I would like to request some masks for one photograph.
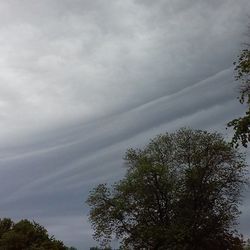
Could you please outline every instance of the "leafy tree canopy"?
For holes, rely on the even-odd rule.
[[[138,249],[205,250],[242,249],[242,239],[236,235],[233,227],[239,213],[238,206],[242,186],[245,182],[245,166],[244,159],[240,153],[222,138],[220,134],[188,129],[181,129],[175,133],[156,136],[144,149],[129,149],[125,156],[127,171],[123,179],[114,184],[110,187],[106,184],[100,184],[90,192],[87,202],[91,208],[89,217],[95,232],[94,237],[104,245],[108,245],[113,235],[121,240],[122,249]]]
[[[42,226],[35,222],[31,222],[27,220],[22,220],[15,224],[11,219],[5,218],[0,220],[0,249],[9,250],[69,250],[61,241],[55,240],[55,238],[49,236],[47,230]]]
[[[247,108],[246,112],[244,116],[233,120],[228,123],[228,127],[233,127],[234,131],[234,135],[232,141],[234,145],[238,146],[240,141],[244,147],[247,147],[248,142],[250,142],[250,52],[249,48],[242,50],[240,55],[238,58],[237,62],[234,63],[235,65],[236,76],[235,77],[240,83],[240,95],[239,99],[242,104],[245,103],[247,107]]]
[[[250,250],[250,239],[246,239],[248,240],[245,242],[244,250]]]

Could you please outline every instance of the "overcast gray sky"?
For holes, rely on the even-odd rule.
[[[46,227],[49,232],[69,245],[73,245],[83,250],[96,244],[91,237],[92,232],[87,219],[88,208],[84,203],[90,189],[99,183],[114,181],[121,177],[124,171],[122,157],[128,147],[138,147],[144,145],[152,137],[162,132],[175,130],[183,126],[220,131],[226,138],[230,138],[230,131],[225,129],[226,123],[231,119],[240,115],[245,109],[236,101],[238,86],[234,81],[232,64],[246,39],[246,27],[249,22],[250,0],[244,0],[92,0],[0,0],[0,217],[10,217],[16,220],[23,218],[33,219]],[[247,192],[243,201],[240,232],[250,236],[250,196]]]

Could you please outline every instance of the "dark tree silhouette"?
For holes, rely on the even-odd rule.
[[[53,236],[51,238],[48,234],[47,230],[42,226],[35,222],[31,222],[27,220],[22,220],[15,224],[11,219],[5,218],[0,220],[0,249],[7,250],[69,250],[61,241],[56,240]]]
[[[87,201],[91,208],[90,213],[90,219],[95,232],[94,237],[104,245],[108,245],[113,235],[120,239],[124,249],[166,249],[211,250],[242,249],[242,239],[234,234],[233,227],[239,213],[238,206],[242,186],[245,182],[245,164],[242,155],[218,134],[198,130],[182,129],[175,133],[160,135],[155,138],[143,149],[131,149],[127,151],[125,158],[128,167],[125,177],[110,187],[102,183],[92,190]]]

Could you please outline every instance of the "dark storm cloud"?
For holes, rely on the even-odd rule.
[[[111,182],[121,177],[124,171],[122,157],[128,147],[140,147],[152,137],[160,132],[171,131],[184,126],[220,131],[229,139],[231,131],[224,130],[226,122],[243,112],[243,108],[236,102],[237,86],[233,80],[232,63],[240,48],[248,18],[250,3],[246,0],[199,1],[167,0],[148,1],[144,0],[124,1],[73,1],[69,0],[19,1],[0,1],[0,118],[0,149],[0,198],[1,216],[10,216],[16,219],[23,217],[34,219],[47,226],[52,234],[84,250],[95,243],[90,239],[91,230],[86,218],[88,209],[84,202],[91,187],[101,182]],[[242,218],[248,218],[249,198],[246,194]],[[244,219],[241,226],[243,233],[248,234],[246,224]]]

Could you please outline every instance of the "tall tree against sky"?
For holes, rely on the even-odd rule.
[[[131,149],[127,151],[125,158],[127,165],[127,172],[123,179],[109,187],[105,184],[101,184],[92,190],[87,201],[91,208],[89,217],[95,232],[94,237],[107,246],[114,235],[121,240],[124,249],[189,249],[201,250],[212,249],[242,249],[242,241],[234,232],[234,225],[239,214],[238,207],[242,186],[245,182],[245,166],[244,157],[218,134],[199,130],[181,129],[175,133],[159,135],[155,138],[143,149]]]

